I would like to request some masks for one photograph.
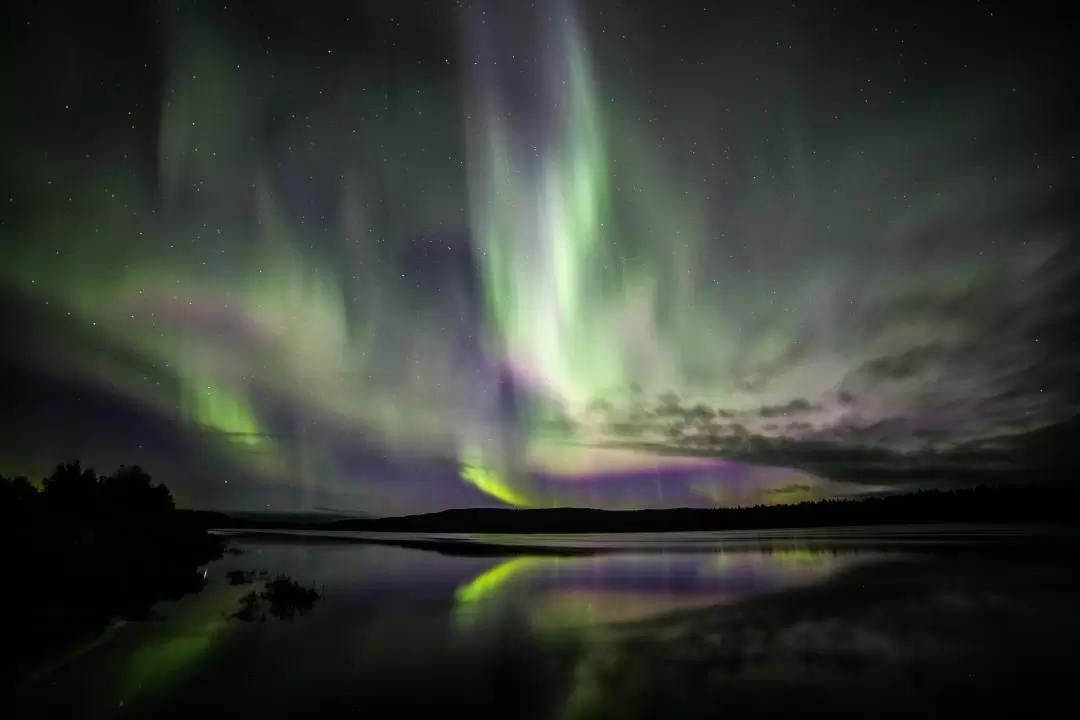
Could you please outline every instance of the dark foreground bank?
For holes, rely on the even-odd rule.
[[[98,477],[93,470],[74,463],[60,466],[38,487],[21,478],[0,478],[0,542],[12,559],[6,579],[5,652],[20,677],[62,657],[94,639],[113,620],[148,618],[156,603],[198,590],[204,580],[200,567],[222,555],[223,542],[190,522],[191,517],[176,510],[168,488],[153,484],[150,476],[137,467],[121,467],[111,475]]]

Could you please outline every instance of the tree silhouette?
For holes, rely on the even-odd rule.
[[[0,506],[7,508],[32,502],[38,495],[38,491],[28,480],[25,476],[18,476],[10,479],[0,475]]]
[[[92,468],[84,468],[78,459],[73,462],[58,464],[52,474],[43,480],[43,498],[52,509],[88,512],[96,509],[99,497],[98,478]]]
[[[111,475],[98,477],[92,468],[84,467],[77,461],[59,464],[50,476],[42,481],[42,499],[49,508],[56,511],[132,516],[139,514],[159,515],[174,509],[174,501],[166,485],[153,485],[151,476],[138,466],[121,466]]]
[[[8,581],[15,592],[15,613],[21,620],[12,646],[27,668],[58,653],[84,633],[101,628],[112,617],[144,618],[158,600],[175,598],[201,588],[203,577],[197,567],[221,555],[223,543],[176,509],[167,486],[153,484],[151,476],[138,466],[121,466],[111,475],[100,477],[77,461],[59,464],[42,482],[40,491],[25,478],[0,478],[0,544],[19,549],[20,557]]]
[[[151,476],[137,465],[129,467],[121,465],[112,476],[102,477],[99,482],[99,487],[103,501],[117,512],[132,513],[136,512],[159,514],[174,510],[174,501],[168,488],[163,485],[153,485]]]

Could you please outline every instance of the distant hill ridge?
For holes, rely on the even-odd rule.
[[[313,529],[328,531],[436,533],[468,532],[479,533],[556,533],[692,531],[902,524],[969,523],[1039,523],[1074,524],[1080,491],[1073,482],[1048,485],[982,487],[958,490],[929,490],[905,494],[739,508],[609,510],[585,508],[558,508],[536,509],[496,508],[451,509],[433,513],[395,517],[356,517],[343,519],[311,513],[260,515],[256,513],[231,514],[211,511],[186,511],[195,522],[207,528]]]

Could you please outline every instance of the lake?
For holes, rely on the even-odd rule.
[[[226,556],[205,568],[203,590],[159,607],[152,621],[120,623],[36,680],[33,710],[59,717],[185,717],[196,713],[233,716],[408,715],[420,711],[475,718],[665,718],[829,712],[835,715],[922,716],[961,712],[1049,714],[1068,694],[1080,660],[1076,589],[1071,566],[1076,544],[1069,534],[1015,528],[905,527],[765,532],[546,536],[378,536],[353,533],[233,533]],[[270,596],[280,575],[296,593]],[[314,588],[317,600],[299,591]]]

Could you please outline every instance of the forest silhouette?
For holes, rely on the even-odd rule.
[[[191,523],[189,516],[177,510],[170,491],[138,466],[122,466],[110,475],[100,476],[77,461],[59,465],[37,486],[24,477],[0,478],[0,528],[3,544],[14,558],[14,573],[7,582],[9,637],[15,641],[6,646],[14,654],[15,668],[26,669],[64,652],[74,644],[101,631],[111,620],[147,618],[158,601],[177,598],[201,588],[203,577],[199,567],[223,555],[223,541]]]

